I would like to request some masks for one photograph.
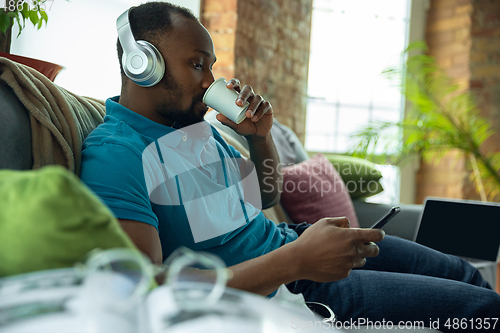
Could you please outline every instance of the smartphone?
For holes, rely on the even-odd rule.
[[[400,207],[393,207],[389,212],[376,223],[370,228],[373,229],[379,229],[381,228],[395,216],[400,212]]]

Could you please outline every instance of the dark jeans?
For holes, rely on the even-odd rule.
[[[443,254],[413,242],[387,235],[382,242],[378,243],[380,250],[379,257],[367,258],[367,263],[363,268],[353,270],[347,278],[336,282],[320,283],[307,280],[296,281],[287,285],[291,292],[303,294],[306,300],[328,304],[337,316],[338,321],[356,324],[368,320],[374,325],[391,322],[396,327],[400,322],[405,323],[412,322],[413,328],[421,324],[444,331],[453,330],[460,326],[470,331],[487,326],[484,318],[498,318],[495,330],[490,328],[489,332],[500,331],[500,295],[493,291],[489,285],[481,276],[477,269],[465,261],[457,257]],[[489,319],[490,327],[496,321]]]

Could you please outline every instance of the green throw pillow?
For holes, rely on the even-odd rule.
[[[352,199],[363,199],[377,194],[383,191],[383,188],[380,182],[382,175],[380,171],[376,169],[375,164],[363,159],[349,156],[336,154],[324,154],[334,166],[342,178]]]
[[[0,170],[0,277],[41,270],[71,267],[77,262],[85,260],[88,252],[96,248],[106,249],[111,248],[137,248],[123,230],[109,209],[74,175],[61,166],[48,166],[41,169],[31,171]]]

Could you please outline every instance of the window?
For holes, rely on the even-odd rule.
[[[407,45],[411,0],[314,0],[313,5],[310,62],[309,66],[308,101],[306,127],[306,149],[310,151],[345,153],[349,148],[349,138],[351,134],[373,120],[399,121],[404,114],[404,101],[397,87],[381,74],[388,67],[402,66],[403,60],[401,55]],[[372,201],[389,203],[399,201],[399,172],[396,166],[379,166],[382,172],[385,191],[371,199]]]

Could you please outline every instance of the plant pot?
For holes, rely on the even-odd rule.
[[[9,59],[15,62],[23,64],[35,69],[44,75],[53,82],[58,73],[65,67],[56,64],[36,59],[15,55],[8,53],[0,52],[0,57],[4,57]]]

